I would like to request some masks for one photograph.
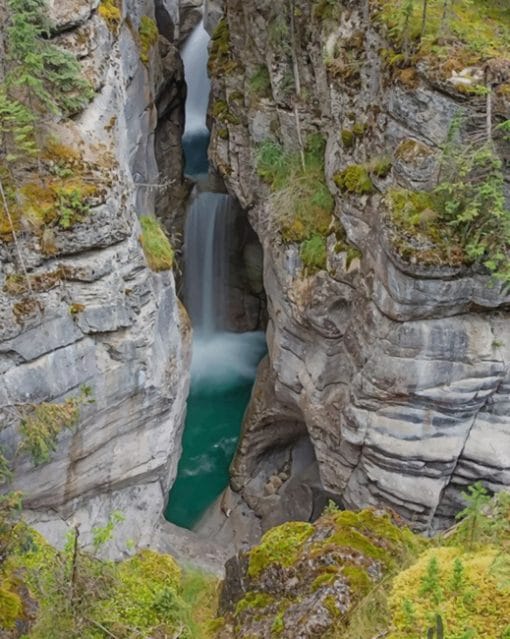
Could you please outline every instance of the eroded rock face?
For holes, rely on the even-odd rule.
[[[258,477],[263,487],[272,471],[260,470],[260,450],[276,440],[282,424],[298,433],[304,424],[313,446],[324,489],[338,496],[349,508],[386,503],[422,529],[449,520],[459,504],[459,492],[479,478],[493,491],[510,484],[510,333],[508,312],[510,296],[481,269],[456,265],[425,265],[413,256],[403,259],[388,221],[384,195],[390,187],[429,189],[437,176],[439,151],[448,133],[453,115],[462,109],[472,121],[480,123],[485,101],[459,92],[456,83],[423,64],[398,77],[385,64],[380,54],[390,46],[365,3],[352,1],[332,21],[317,19],[313,3],[296,2],[296,42],[293,49],[303,92],[297,106],[302,138],[319,130],[326,138],[325,169],[328,186],[335,199],[335,216],[363,257],[353,259],[329,236],[326,268],[310,275],[304,271],[297,245],[284,243],[278,230],[278,213],[267,187],[256,176],[257,147],[266,139],[276,140],[287,149],[299,149],[294,92],[289,78],[295,77],[292,50],[281,45],[290,32],[278,31],[278,16],[271,2],[227,0],[224,7],[229,51],[211,60],[216,117],[211,148],[212,160],[249,214],[264,248],[264,282],[269,308],[268,342],[271,389],[254,393],[232,470],[234,488],[243,491]],[[382,157],[390,158],[392,169],[373,176],[369,193],[342,192],[332,178],[351,164],[369,163]],[[495,119],[509,114],[508,98],[494,90]],[[268,84],[256,93],[252,79],[265,67]]]
[[[81,407],[77,426],[61,433],[55,453],[49,462],[35,467],[29,456],[17,456],[11,488],[22,491],[29,518],[53,542],[61,542],[71,524],[80,523],[83,542],[89,541],[92,527],[104,524],[112,510],[122,511],[126,520],[118,528],[119,552],[128,538],[137,544],[146,544],[163,509],[169,486],[175,477],[188,387],[190,328],[187,316],[176,295],[172,271],[156,273],[149,269],[139,241],[141,230],[136,216],[154,213],[154,201],[160,179],[154,151],[154,134],[159,119],[155,104],[157,92],[177,82],[174,92],[179,92],[179,64],[169,72],[168,56],[163,65],[156,45],[150,48],[147,61],[142,61],[136,33],[142,14],[153,18],[153,7],[127,1],[118,30],[109,28],[96,11],[97,2],[78,7],[71,2],[57,10],[55,42],[77,54],[97,93],[84,111],[57,129],[60,140],[79,154],[100,189],[86,217],[67,230],[55,225],[42,235],[28,231],[19,233],[20,247],[33,291],[14,288],[8,284],[19,280],[20,266],[13,243],[0,243],[0,435],[4,449],[13,454],[18,444],[19,405],[62,400],[77,395],[83,384],[91,388],[93,403]],[[174,46],[166,42],[165,52]]]

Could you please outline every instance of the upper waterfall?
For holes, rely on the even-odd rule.
[[[184,68],[185,79],[187,87],[187,94],[185,108],[185,136],[208,134],[206,119],[210,89],[210,82],[207,71],[208,47],[210,37],[205,28],[202,20],[187,40],[181,52]]]

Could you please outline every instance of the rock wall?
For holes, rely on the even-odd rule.
[[[498,66],[507,70],[493,84],[493,116],[496,123],[510,116],[509,100],[503,89],[510,76],[503,60],[489,61],[465,70],[460,62],[439,68],[428,60],[392,67],[386,60],[392,44],[376,13],[377,3],[354,0],[340,3],[294,1],[294,40],[289,29],[288,5],[266,1],[225,0],[223,29],[216,31],[210,68],[214,76],[212,111],[215,120],[210,154],[227,185],[247,210],[264,248],[264,284],[268,299],[269,371],[263,367],[245,420],[241,442],[232,467],[232,486],[250,498],[248,488],[258,476],[262,486],[271,474],[261,461],[265,454],[301,437],[304,424],[316,457],[323,487],[350,508],[385,503],[422,529],[447,522],[459,505],[459,492],[479,478],[493,491],[510,484],[510,327],[508,313],[510,296],[483,268],[458,264],[423,264],[424,247],[416,240],[416,251],[401,255],[384,196],[390,188],[429,188],[437,174],[441,147],[448,135],[454,114],[461,109],[477,131],[482,127],[487,99],[458,88]],[[266,139],[275,140],[287,150],[297,150],[308,134],[319,131],[327,139],[325,162],[326,181],[335,201],[334,218],[344,229],[348,242],[360,251],[360,260],[332,232],[327,238],[327,267],[313,273],[304,269],[297,245],[282,239],[275,199],[256,172],[258,148]],[[366,193],[340,188],[335,178],[349,165],[367,165],[382,157],[389,157],[392,163],[378,175],[373,173]],[[256,78],[265,67],[268,85],[257,91]],[[296,74],[302,86],[297,98]]]
[[[11,290],[7,282],[21,270],[12,241],[0,244],[0,436],[3,449],[13,454],[18,445],[19,405],[44,401],[59,402],[78,394],[83,384],[91,387],[93,403],[81,407],[77,426],[60,434],[57,448],[50,462],[35,466],[29,457],[18,454],[11,489],[23,491],[28,518],[53,542],[61,541],[70,524],[80,523],[83,542],[88,543],[92,527],[104,524],[112,510],[120,510],[126,519],[118,528],[119,553],[128,538],[136,544],[146,543],[163,510],[169,488],[176,473],[189,379],[190,329],[187,315],[177,298],[172,271],[152,272],[148,267],[140,243],[139,215],[153,213],[161,181],[155,153],[155,131],[166,126],[157,116],[166,117],[173,107],[174,141],[182,124],[182,70],[176,46],[162,37],[142,55],[139,27],[142,15],[154,20],[154,7],[150,2],[125,1],[118,24],[106,24],[96,1],[82,4],[67,0],[50,10],[55,43],[76,54],[96,93],[86,109],[71,120],[54,124],[60,141],[77,151],[101,189],[85,219],[66,230],[55,225],[42,233],[27,229],[19,233],[19,242],[32,287],[32,292]],[[172,146],[175,179],[181,179],[181,150]],[[179,7],[165,3],[176,17]],[[173,91],[174,107],[168,106]]]

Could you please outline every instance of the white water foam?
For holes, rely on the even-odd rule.
[[[258,363],[266,348],[265,343],[265,337],[263,332],[253,332],[241,333],[221,332],[203,335],[199,331],[194,335],[191,373],[193,391],[207,390],[213,392],[219,388],[224,389],[238,385],[244,381],[248,382],[254,379]]]

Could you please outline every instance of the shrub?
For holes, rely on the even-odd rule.
[[[373,192],[373,184],[366,166],[359,164],[351,164],[342,171],[334,176],[335,183],[342,191],[346,191],[350,193],[361,195],[365,194],[369,194]]]
[[[508,627],[508,620],[505,611],[510,610],[510,590],[498,587],[496,578],[492,574],[492,568],[498,555],[498,550],[488,548],[475,554],[464,554],[457,548],[437,548],[428,551],[411,567],[398,575],[395,579],[389,600],[393,625],[395,629],[390,635],[391,639],[414,639],[425,634],[435,614],[440,614],[443,619],[447,637],[463,637],[468,630],[472,629],[475,637],[501,637]],[[462,584],[456,583],[454,574],[459,571],[459,561],[462,566]],[[406,614],[406,610],[412,609],[413,615]],[[411,602],[404,606],[404,598]]]
[[[169,241],[163,230],[157,220],[153,217],[145,215],[140,217],[140,222],[142,230],[140,241],[142,247],[149,266],[152,270],[157,272],[171,269],[173,265],[174,253]]]
[[[105,21],[109,29],[115,34],[118,30],[121,19],[121,11],[118,0],[102,0],[98,7],[98,13]]]
[[[273,193],[271,198],[278,220],[283,239],[289,242],[302,242],[316,236],[327,236],[332,219],[334,200],[325,182],[324,167],[324,141],[320,135],[313,135],[308,138],[304,153],[304,168],[298,152],[286,152],[279,143],[269,141],[262,144],[257,155],[257,173],[270,187]]]
[[[490,142],[477,144],[459,142],[460,119],[455,119],[442,155],[438,182],[432,192],[411,191],[403,189],[391,189],[385,196],[392,220],[400,234],[396,243],[404,257],[414,253],[424,263],[470,264],[478,262],[484,265],[495,278],[510,283],[510,209],[506,200],[503,163],[496,153],[494,145]],[[416,250],[420,237],[429,244],[425,251]],[[409,243],[405,238],[405,234],[414,236]]]

